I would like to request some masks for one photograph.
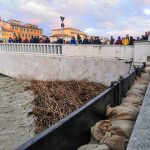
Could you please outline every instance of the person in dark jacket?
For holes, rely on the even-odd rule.
[[[114,40],[113,36],[111,36],[110,43],[110,45],[113,45],[115,40]]]
[[[95,44],[102,44],[102,43],[99,37],[97,37],[95,41]]]
[[[9,36],[8,43],[13,43],[13,39],[10,37]]]
[[[47,37],[46,36],[45,43],[50,43],[50,39]]]
[[[31,36],[30,43],[34,43],[34,38],[35,37]]]
[[[77,36],[77,42],[78,44],[82,44],[82,40],[79,34]]]
[[[70,44],[77,44],[74,36],[71,38]]]
[[[148,32],[145,32],[144,40],[148,41]]]
[[[122,41],[120,36],[119,36],[115,44],[118,45],[122,45]]]
[[[129,41],[129,45],[133,45],[135,40],[134,40],[132,36],[130,36]]]
[[[14,43],[19,43],[18,38],[19,37],[15,36],[13,42]]]
[[[83,40],[83,44],[90,44],[89,40],[88,39],[86,35],[85,38]]]
[[[22,43],[22,39],[19,35],[18,38],[18,43]]]

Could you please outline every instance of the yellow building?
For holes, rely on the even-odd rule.
[[[13,37],[13,32],[11,30],[1,27],[0,28],[0,38],[3,42],[4,43],[8,42],[9,37]]]
[[[62,38],[66,41],[70,41],[73,36],[77,39],[77,35],[80,35],[81,39],[83,40],[86,35],[87,37],[87,34],[79,30],[74,28],[71,28],[67,27],[69,28],[60,29],[56,29],[52,30],[52,36],[50,36],[50,39],[53,43],[53,41],[57,41],[58,38]]]
[[[13,19],[9,20],[8,21],[8,22],[11,26],[12,28],[13,36],[17,36],[22,38],[22,40],[26,39],[26,37],[29,41],[33,35],[33,37],[37,36],[39,37],[43,35],[43,30],[39,28],[38,27],[38,26],[31,24],[23,24],[22,22],[15,20],[11,20]]]
[[[2,38],[6,39],[4,40],[5,42],[7,37],[8,38],[7,36],[9,35],[9,37],[14,38],[14,36],[21,37],[23,41],[24,40],[27,38],[29,41],[33,35],[34,38],[36,36],[41,37],[43,34],[43,30],[39,28],[38,27],[38,26],[31,24],[27,23],[29,24],[24,24],[20,21],[15,20],[11,19],[7,21],[0,21],[0,25],[1,29],[0,37],[2,40]]]

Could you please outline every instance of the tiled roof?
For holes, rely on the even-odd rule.
[[[79,30],[80,29],[70,28],[72,27],[67,27],[62,30],[69,30],[67,29],[72,30],[78,31],[84,33],[84,32]],[[63,29],[54,29],[51,31],[56,31],[61,30]],[[85,33],[85,34],[86,34],[87,33]]]
[[[66,34],[61,35],[63,34],[55,34],[49,37],[59,37],[66,36],[71,37],[73,36],[69,36]]]
[[[2,26],[2,31],[7,32],[12,32],[12,31],[3,27]]]

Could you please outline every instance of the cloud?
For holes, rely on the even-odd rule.
[[[148,15],[146,16],[150,15],[150,9],[149,8],[145,8],[143,11],[145,15]]]
[[[56,17],[60,16],[60,14],[54,11],[50,8],[42,4],[34,2],[35,1],[25,1],[22,3],[21,4],[19,8],[21,11],[25,11],[25,12],[33,15],[47,17],[47,18],[50,17]]]
[[[132,35],[137,36],[142,34],[149,29],[150,19],[149,17],[150,13],[150,0],[109,0],[50,0],[10,0],[0,0],[1,2],[0,9],[0,13],[2,17],[8,19],[12,18],[20,20],[24,22],[30,22],[38,25],[42,28],[44,28],[45,34],[50,34],[50,30],[54,28],[60,28],[60,16],[66,16],[65,23],[65,27],[74,27],[93,35],[107,36],[108,37],[112,35],[116,36],[118,35],[123,36],[128,33]]]

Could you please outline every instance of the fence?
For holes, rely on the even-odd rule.
[[[0,52],[8,52],[17,53],[15,52],[20,53],[35,53],[50,54],[62,54],[62,45],[52,44],[28,44],[22,43],[24,44],[20,43],[12,43],[8,44],[0,44]]]
[[[22,53],[28,53],[51,54],[67,56],[80,57],[94,57],[116,59],[128,60],[132,60],[133,56],[133,51],[134,47],[132,46],[127,46],[109,45],[77,45],[63,44],[65,45],[57,44],[40,44],[22,43],[0,43],[0,52]]]

